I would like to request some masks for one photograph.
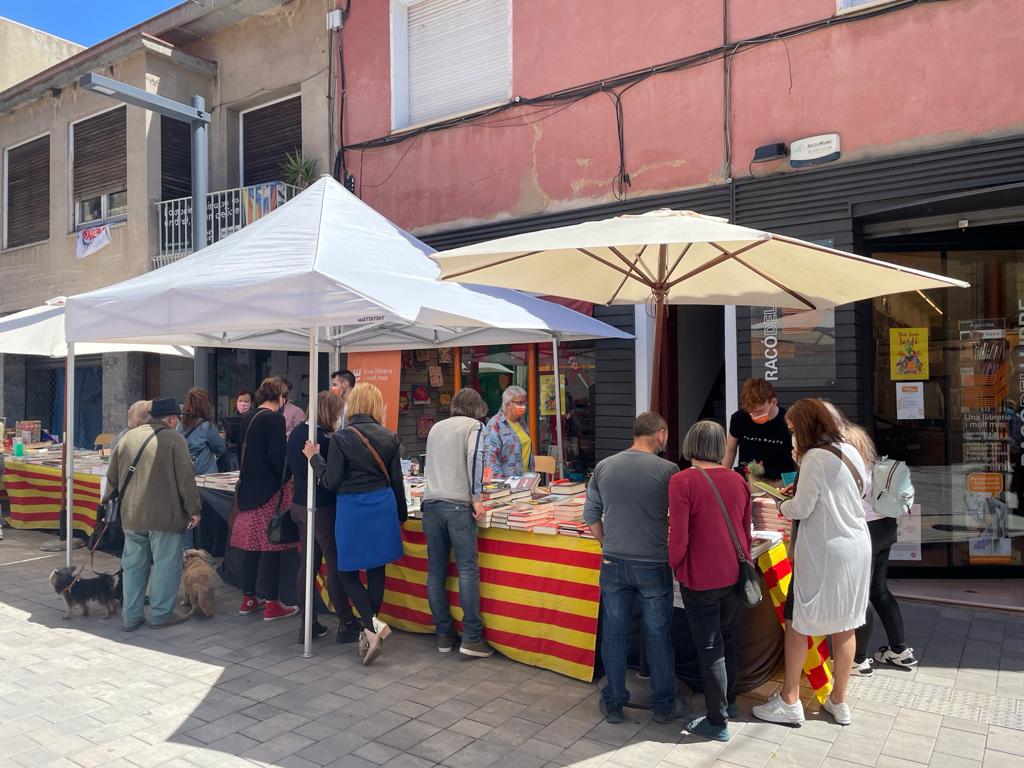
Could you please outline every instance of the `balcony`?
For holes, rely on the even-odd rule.
[[[214,243],[260,218],[289,200],[302,190],[297,187],[277,181],[208,193],[207,198],[207,245]],[[176,261],[192,252],[192,196],[157,202],[159,237],[158,254],[152,258],[151,268],[156,269]]]

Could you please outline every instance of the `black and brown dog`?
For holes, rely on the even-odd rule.
[[[75,567],[62,567],[52,570],[49,580],[55,591],[65,602],[65,619],[71,619],[75,607],[81,607],[83,616],[89,614],[88,603],[95,602],[106,607],[108,619],[118,610],[120,583],[120,579],[108,573],[89,578],[75,578]]]

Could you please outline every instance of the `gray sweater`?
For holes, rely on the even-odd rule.
[[[604,527],[603,554],[638,561],[668,562],[668,482],[679,469],[676,465],[651,453],[630,449],[606,458],[597,464],[588,486],[583,518],[589,525],[601,521]]]
[[[454,416],[435,423],[428,435],[423,502],[440,500],[466,504],[480,500],[483,470],[483,441],[481,435],[482,425],[479,421],[463,416]]]

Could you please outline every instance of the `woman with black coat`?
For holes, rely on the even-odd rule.
[[[403,552],[400,525],[407,517],[404,483],[401,468],[401,448],[397,435],[382,426],[384,406],[380,389],[364,382],[353,389],[347,401],[347,427],[336,432],[332,438],[326,462],[312,443],[307,442],[303,452],[311,464],[320,485],[337,492],[335,535],[338,554],[338,567],[344,588],[360,615],[364,629],[360,638],[360,651],[364,665],[370,664],[381,652],[381,643],[390,633],[390,627],[376,617],[383,602],[386,565],[399,559]],[[363,586],[358,573],[364,569],[367,575],[367,586]]]

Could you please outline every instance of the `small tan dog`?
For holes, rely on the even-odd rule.
[[[213,560],[207,551],[200,549],[189,549],[184,552],[184,560],[182,582],[184,594],[182,604],[191,606],[191,613],[196,613],[208,617],[213,617],[215,606],[215,589],[217,578],[216,574],[211,565]]]

